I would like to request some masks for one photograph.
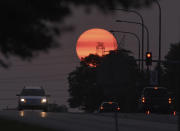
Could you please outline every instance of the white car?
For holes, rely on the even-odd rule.
[[[18,110],[31,109],[42,109],[43,111],[47,111],[48,107],[48,98],[46,98],[50,95],[46,95],[44,89],[41,87],[24,87],[21,92],[21,93],[16,95],[20,98],[18,98]]]

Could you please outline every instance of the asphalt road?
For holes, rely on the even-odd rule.
[[[114,114],[110,113],[95,113],[91,114],[83,113],[47,113],[39,111],[19,111],[21,112],[15,111],[0,111],[0,117],[4,117],[7,118],[21,121],[29,123],[35,124],[60,130],[61,131],[112,131],[116,131],[115,128],[115,123]],[[162,115],[152,114],[148,115],[144,114],[126,114],[118,113],[118,125],[119,131],[176,131],[178,130],[177,121],[177,116],[169,115]]]

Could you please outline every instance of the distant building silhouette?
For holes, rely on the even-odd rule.
[[[100,56],[103,56],[105,53],[105,47],[103,42],[97,42],[96,50],[96,54]]]

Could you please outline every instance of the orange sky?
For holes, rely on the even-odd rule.
[[[106,30],[97,28],[93,28],[93,29],[88,30],[81,34],[77,41],[76,51],[79,58],[85,57],[89,55],[90,54],[96,54],[96,47],[98,43],[98,42],[102,42],[104,44],[105,50],[106,51],[113,50],[117,49],[117,42],[115,38],[111,33]]]

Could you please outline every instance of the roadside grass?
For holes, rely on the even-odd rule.
[[[58,131],[53,129],[42,127],[37,125],[29,124],[21,122],[14,120],[9,120],[0,118],[0,130],[3,131]]]

